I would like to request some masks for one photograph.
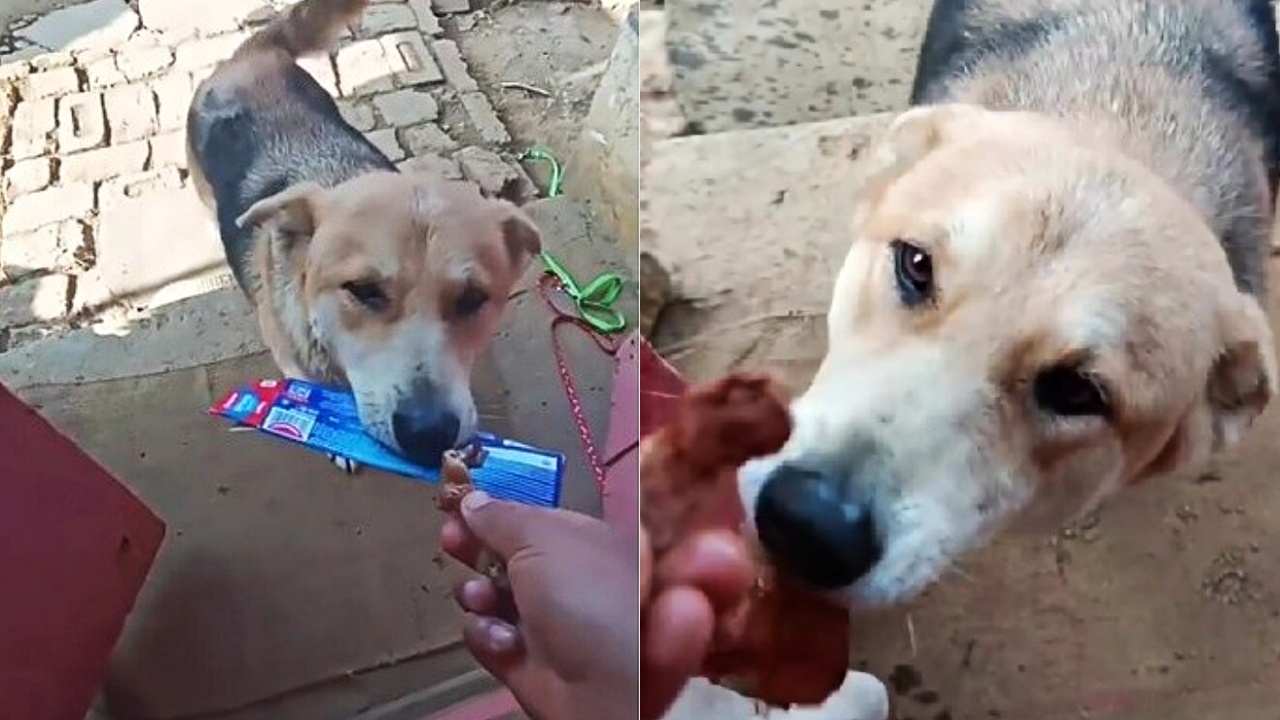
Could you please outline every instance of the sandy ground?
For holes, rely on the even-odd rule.
[[[464,17],[444,21],[457,25],[459,44],[473,75],[483,87],[497,88],[491,99],[518,147],[543,146],[563,161],[567,157],[587,115],[599,77],[618,33],[613,21],[597,4],[554,0],[537,0],[520,3],[493,2],[480,19],[473,21]],[[526,163],[526,169],[545,190],[548,177],[546,164]]]

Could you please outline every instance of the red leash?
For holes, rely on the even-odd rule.
[[[611,357],[615,356],[621,344],[618,340],[608,338],[599,333],[574,313],[566,311],[553,300],[550,293],[551,289],[563,292],[563,286],[557,277],[550,273],[545,273],[539,277],[537,285],[539,294],[554,314],[550,327],[553,350],[557,369],[563,385],[572,417],[578,432],[587,461],[594,476],[602,499],[608,495],[607,472],[586,418],[577,386],[571,374],[557,330],[564,325],[576,327],[588,335],[603,352]]]

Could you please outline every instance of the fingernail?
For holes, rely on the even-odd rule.
[[[464,496],[463,501],[463,508],[469,511],[474,511],[479,509],[491,502],[492,498],[485,492],[481,490],[473,490]]]
[[[515,649],[518,637],[514,629],[505,623],[489,619],[485,619],[484,633],[491,650],[496,653],[508,653]]]

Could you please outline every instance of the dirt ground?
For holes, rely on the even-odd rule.
[[[518,147],[543,146],[563,162],[580,132],[599,78],[617,35],[617,26],[599,4],[553,0],[535,0],[531,2],[489,2],[486,12],[444,20],[450,35],[456,37],[473,75],[482,86],[500,88],[491,99]],[[545,190],[548,178],[546,165],[526,163],[526,169]]]

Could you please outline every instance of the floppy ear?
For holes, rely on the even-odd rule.
[[[519,269],[521,273],[526,269],[533,257],[542,251],[542,242],[541,233],[528,216],[513,205],[503,202],[511,208],[510,214],[502,223],[501,228],[505,245],[513,262]]]
[[[316,205],[323,188],[314,183],[307,182],[294,185],[276,194],[261,200],[254,204],[235,221],[239,228],[258,227],[269,229],[287,241],[307,241],[314,233],[316,224],[315,217]]]
[[[955,103],[948,104],[917,106],[902,113],[893,121],[883,136],[877,141],[867,159],[867,173],[860,196],[864,202],[872,200],[892,182],[949,139],[962,132],[964,127],[980,120],[989,111],[979,106]]]
[[[1220,353],[1212,368],[1207,382],[1206,397],[1212,415],[1215,451],[1235,445],[1253,422],[1266,408],[1275,393],[1276,363],[1272,332],[1265,313],[1254,297],[1232,289],[1221,311],[1222,323],[1222,341]]]

